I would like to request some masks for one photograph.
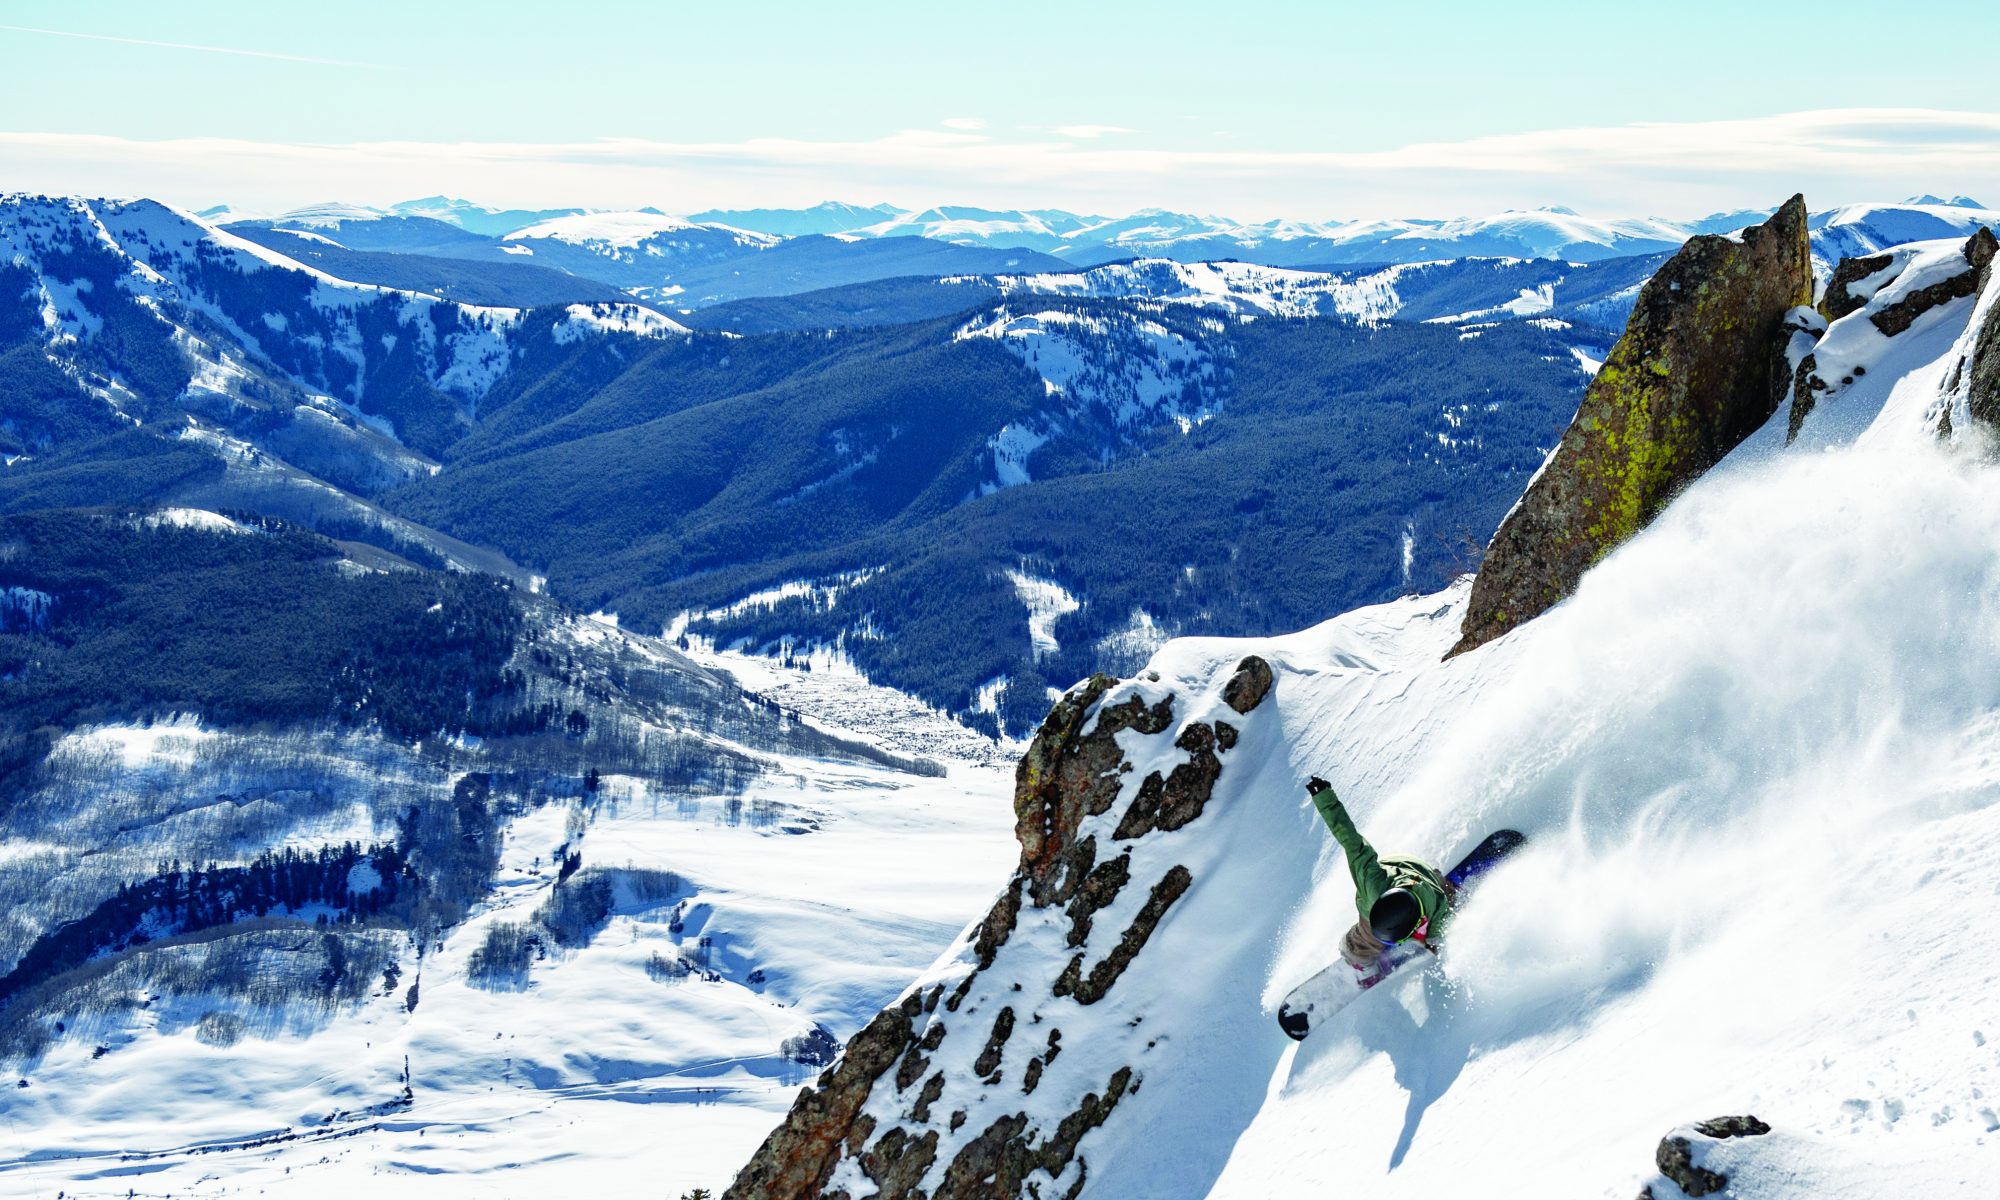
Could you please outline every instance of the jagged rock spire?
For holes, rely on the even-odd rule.
[[[1588,567],[1651,520],[1675,494],[1770,418],[1789,387],[1784,320],[1792,308],[1811,304],[1813,290],[1805,201],[1796,194],[1766,222],[1731,236],[1696,235],[1645,284],[1623,335],[1598,373],[1560,444],[1496,533],[1473,588],[1455,654],[1475,648],[1527,621],[1568,596]]]
[[[1101,674],[1075,686],[1054,706],[1019,765],[1015,800],[1021,864],[988,913],[941,965],[850,1040],[841,1058],[809,1087],[736,1178],[723,1200],[1023,1200],[1077,1195],[1089,1171],[1088,1136],[1118,1119],[1166,1055],[1148,1052],[1187,1033],[1174,1027],[1170,983],[1200,968],[1145,951],[1200,878],[1199,824],[1241,739],[1253,732],[1274,680],[1268,662],[1246,657],[1218,691],[1178,695],[1153,678],[1123,683]],[[1163,1087],[1177,1084],[1170,1066]]]

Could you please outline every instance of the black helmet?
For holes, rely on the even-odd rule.
[[[1386,945],[1392,945],[1407,939],[1425,918],[1418,898],[1408,889],[1397,887],[1384,892],[1371,907],[1368,918],[1369,925],[1375,938]]]

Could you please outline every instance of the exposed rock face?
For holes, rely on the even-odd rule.
[[[1270,666],[1260,657],[1250,656],[1239,663],[1236,672],[1224,687],[1223,699],[1238,714],[1247,714],[1261,702],[1272,686],[1273,676]]]
[[[1076,686],[1049,713],[1017,769],[1016,832],[1023,851],[1018,869],[954,962],[941,967],[858,1033],[839,1060],[808,1087],[725,1194],[725,1200],[859,1200],[1054,1200],[1080,1193],[1088,1168],[1085,1142],[1144,1082],[1138,1065],[1148,996],[1121,994],[1117,988],[1196,877],[1176,856],[1174,837],[1205,814],[1228,757],[1273,686],[1269,664],[1252,656],[1214,694],[1183,698],[1155,686],[1097,676]],[[1091,1025],[1093,1006],[1115,993],[1113,1053],[1105,1053],[1104,1020]],[[1072,1041],[1095,1034],[1095,1053],[1063,1057],[1066,1025]]]
[[[1821,302],[1820,311],[1829,323],[1859,310],[1865,305],[1867,297],[1851,290],[1855,284],[1890,267],[1894,261],[1893,256],[1885,254],[1856,258],[1844,258],[1836,265]]]
[[[1968,405],[1972,419],[1994,433],[2000,433],[2000,302],[1989,307],[1980,326],[1969,364]]]
[[[1884,335],[1893,337],[1905,331],[1924,313],[1953,300],[1976,294],[1985,286],[1998,243],[1990,229],[1982,227],[1966,242],[1962,252],[1967,264],[1966,270],[1929,286],[1915,291],[1897,303],[1871,315],[1869,319]]]
[[[1811,303],[1812,285],[1804,200],[1796,195],[1769,220],[1734,237],[1695,236],[1645,285],[1623,335],[1586,392],[1580,410],[1546,465],[1495,535],[1474,585],[1456,654],[1496,638],[1565,598],[1591,564],[1646,524],[1679,490],[1704,472],[1772,415],[1791,382],[1784,355],[1790,333],[1781,327],[1789,310]]]
[[[1704,1197],[1721,1191],[1728,1183],[1728,1175],[1707,1168],[1698,1161],[1703,1143],[1695,1140],[1717,1141],[1739,1137],[1761,1136],[1771,1132],[1771,1127],[1753,1115],[1719,1117],[1698,1123],[1689,1131],[1696,1137],[1677,1131],[1662,1139],[1656,1151],[1656,1165],[1660,1173],[1689,1197]],[[1647,1185],[1640,1193],[1639,1200],[1655,1200],[1656,1194],[1652,1185]]]

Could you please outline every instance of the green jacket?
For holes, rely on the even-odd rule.
[[[1311,796],[1317,811],[1346,854],[1356,890],[1356,907],[1364,923],[1377,898],[1393,887],[1403,887],[1415,894],[1424,913],[1431,920],[1425,942],[1435,947],[1450,916],[1450,891],[1441,871],[1420,859],[1397,856],[1380,856],[1359,832],[1335,792],[1330,787]]]

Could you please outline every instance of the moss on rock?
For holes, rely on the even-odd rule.
[[[1546,465],[1496,533],[1472,590],[1460,640],[1447,657],[1477,647],[1541,613],[1570,594],[1587,568],[1650,521],[1681,490],[1771,417],[1791,381],[1784,357],[1786,313],[1811,302],[1812,286],[1804,200],[1795,195],[1769,221],[1733,236],[1694,236],[1644,287],[1623,335],[1586,392],[1578,413]]]

